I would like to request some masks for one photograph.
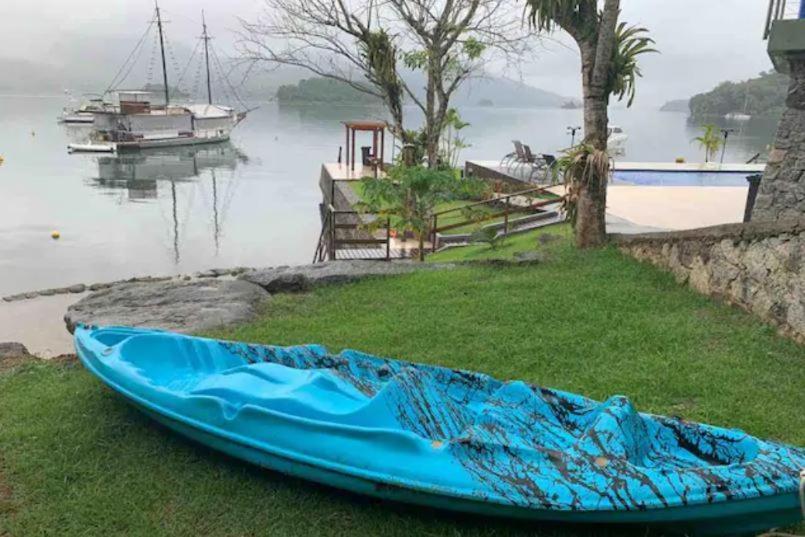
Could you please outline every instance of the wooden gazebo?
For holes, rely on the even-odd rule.
[[[354,171],[355,167],[356,131],[372,132],[372,157],[377,165],[382,166],[384,154],[384,146],[385,130],[388,124],[384,121],[362,120],[357,121],[347,121],[343,122],[346,129],[346,145],[345,158],[347,167]]]

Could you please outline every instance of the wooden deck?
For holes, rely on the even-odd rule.
[[[386,248],[362,248],[360,249],[340,249],[336,250],[336,259],[341,260],[381,260],[386,259]],[[389,259],[403,259],[409,257],[409,252],[405,250],[391,248],[389,251]]]

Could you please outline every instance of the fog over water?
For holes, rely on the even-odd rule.
[[[647,105],[658,105],[670,99],[686,98],[695,93],[708,90],[723,80],[743,80],[771,67],[760,35],[765,19],[766,2],[754,0],[622,0],[622,20],[648,27],[661,53],[641,58],[644,79],[640,81],[638,100]],[[121,0],[111,3],[104,0],[34,0],[27,2],[5,2],[0,20],[0,62],[14,60],[49,66],[51,71],[70,80],[71,74],[80,74],[81,78],[97,77],[99,83],[106,82],[139,37],[151,15],[153,4],[146,0]],[[204,9],[216,39],[215,44],[226,56],[234,53],[235,33],[240,27],[239,18],[253,20],[264,7],[262,0],[163,0],[160,4],[169,22],[167,27],[179,61],[192,50],[200,27],[200,10]],[[505,75],[563,95],[576,96],[580,94],[578,53],[565,35],[557,34],[518,66],[506,68],[491,62],[487,69],[494,75]],[[274,78],[299,77],[300,73],[278,74]]]

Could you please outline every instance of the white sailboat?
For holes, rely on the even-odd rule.
[[[748,106],[748,98],[749,100],[748,87],[745,96],[745,100],[743,112],[738,112],[734,111],[726,114],[724,117],[725,119],[733,121],[743,122],[751,120],[752,116],[747,114]]]
[[[248,110],[237,112],[234,108],[213,103],[209,61],[209,38],[206,23],[203,19],[204,58],[206,67],[207,104],[171,104],[164,43],[163,24],[158,4],[155,8],[155,20],[158,31],[163,78],[164,104],[155,104],[155,93],[150,91],[130,90],[117,90],[117,103],[92,112],[94,129],[89,144],[68,144],[69,151],[119,151],[213,143],[229,140],[231,131],[246,117]]]

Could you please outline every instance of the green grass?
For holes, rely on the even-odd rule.
[[[475,244],[467,246],[455,247],[427,256],[428,262],[444,262],[494,260],[513,260],[516,254],[538,250],[555,257],[557,253],[569,249],[572,236],[570,228],[565,225],[548,226],[541,231],[537,231],[512,235],[504,239],[497,249],[491,249],[487,244]]]
[[[449,272],[423,273],[321,289],[307,295],[276,295],[256,322],[215,333],[220,337],[283,344],[320,342],[335,350],[352,347],[373,353],[482,371],[504,379],[521,379],[602,399],[614,394],[626,394],[643,410],[744,429],[751,434],[805,446],[805,389],[805,348],[778,336],[773,329],[739,310],[715,303],[676,284],[671,276],[622,256],[613,249],[581,253],[570,246],[566,227],[551,227],[546,232],[564,238],[541,245],[535,233],[515,237],[493,257],[510,257],[517,251],[540,248],[549,260],[531,267],[468,266]],[[202,535],[537,535],[541,536],[606,535],[601,528],[550,527],[452,515],[372,500],[292,479],[243,464],[183,440],[141,416],[76,364],[37,364],[0,372],[0,535]],[[489,247],[479,246],[440,254],[435,259],[479,259],[490,255]],[[608,535],[625,535],[619,528]]]

